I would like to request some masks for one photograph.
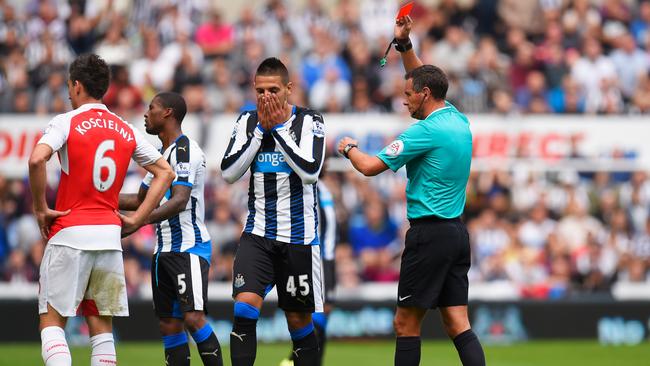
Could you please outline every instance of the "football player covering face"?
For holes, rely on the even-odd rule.
[[[288,103],[288,99],[291,94],[293,84],[279,75],[264,75],[256,74],[254,81],[254,86],[257,96],[257,107],[260,123],[265,130],[270,130],[276,125],[288,120],[291,115],[293,106]]]

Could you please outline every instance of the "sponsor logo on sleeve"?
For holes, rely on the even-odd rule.
[[[190,164],[186,162],[181,162],[176,165],[176,173],[179,178],[185,178],[189,177],[190,173]]]
[[[313,122],[313,126],[312,130],[314,135],[317,137],[325,137],[324,124],[323,122],[318,120],[314,120]]]
[[[395,140],[388,145],[386,149],[386,155],[391,156],[398,156],[402,153],[404,149],[404,145],[403,141],[399,140]]]

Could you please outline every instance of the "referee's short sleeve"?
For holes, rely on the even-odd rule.
[[[433,149],[433,142],[430,134],[420,121],[413,125],[403,132],[399,137],[384,148],[377,156],[380,159],[393,171],[396,171],[413,159],[418,157]]]

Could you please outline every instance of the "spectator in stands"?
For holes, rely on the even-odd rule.
[[[609,84],[608,83],[616,78],[616,69],[610,58],[602,54],[602,48],[599,42],[594,38],[587,38],[584,42],[584,52],[585,56],[580,58],[573,66],[571,72],[573,78],[584,92],[586,96],[586,111],[594,113],[603,110],[606,105],[606,95]]]
[[[66,43],[60,40],[56,40],[47,34],[41,36],[40,41],[34,41],[30,42],[25,51],[27,57],[30,74],[30,83],[32,87],[37,88],[46,82],[50,74],[59,70],[65,67],[72,57],[70,50]]]
[[[527,75],[526,82],[526,86],[519,89],[516,93],[515,99],[520,108],[527,111],[531,111],[534,99],[541,98],[544,104],[546,103],[547,93],[546,84],[546,80],[543,73],[539,71],[532,71]]]
[[[325,71],[324,76],[315,82],[310,92],[310,105],[318,110],[331,113],[340,112],[347,107],[351,96],[351,88],[350,83],[342,79],[337,68],[330,66]]]
[[[498,218],[494,210],[488,208],[482,211],[478,218],[468,223],[468,227],[472,244],[473,257],[479,265],[480,275],[483,280],[505,279],[507,277],[504,258],[506,251],[512,243],[512,237],[505,222]]]
[[[38,114],[60,114],[67,110],[70,110],[70,106],[67,88],[65,84],[65,72],[61,69],[50,74],[47,83],[39,88],[35,98],[35,112]]]
[[[492,112],[497,114],[506,115],[518,115],[518,110],[512,98],[512,96],[507,90],[503,89],[496,89],[492,94],[492,103],[494,106]]]
[[[455,74],[459,76],[463,75],[466,71],[468,62],[475,51],[475,47],[464,30],[459,26],[449,26],[446,30],[445,37],[443,40],[435,44],[430,55],[432,63],[445,70],[447,74]]]
[[[630,26],[630,30],[638,46],[646,45],[650,37],[649,30],[650,32],[650,1],[646,0],[638,1],[638,12],[636,12],[637,17],[633,20]]]
[[[534,58],[534,46],[528,42],[524,42],[517,46],[514,59],[509,68],[509,72],[510,85],[513,91],[517,92],[520,89],[525,87],[528,76],[529,73],[537,69],[536,62]]]
[[[489,94],[487,77],[481,70],[479,55],[475,53],[470,59],[467,68],[467,73],[459,80],[459,94],[458,99],[460,103],[460,106],[465,113],[478,113],[487,110]]]
[[[26,253],[21,250],[14,250],[10,254],[4,269],[2,276],[3,281],[15,283],[26,282],[34,282],[38,280],[38,270],[32,266]]]
[[[563,15],[562,20],[565,32],[571,34],[575,32],[579,37],[583,37],[586,35],[594,35],[600,28],[602,21],[601,16],[597,9],[591,4],[590,0],[573,0],[570,8]]]
[[[227,57],[235,45],[234,40],[234,29],[231,25],[224,22],[221,12],[215,9],[209,14],[209,21],[203,24],[196,29],[195,39],[198,46],[202,49],[204,56],[208,59],[212,59],[216,57]]]
[[[116,65],[125,66],[129,64],[133,54],[133,51],[130,44],[124,36],[123,31],[123,22],[120,17],[116,16],[112,20],[111,25],[107,30],[104,39],[98,43],[94,52],[104,59],[108,65],[112,66]]]
[[[131,61],[129,68],[129,77],[131,84],[140,89],[147,100],[151,99],[155,94],[155,90],[160,90],[168,87],[167,82],[173,78],[174,70],[174,66],[165,62],[160,60],[160,56],[161,50],[157,34],[145,33],[143,38],[144,46],[144,55]]]
[[[233,82],[228,65],[224,60],[216,59],[211,65],[210,70],[212,81],[209,85],[206,92],[208,97],[207,99],[211,110],[215,112],[237,113],[244,100],[244,95],[237,85]]]
[[[184,44],[194,29],[190,16],[185,12],[180,11],[180,7],[183,3],[168,2],[160,8],[161,14],[156,26],[157,32],[160,35],[162,44],[166,45],[183,40],[182,44]],[[166,55],[169,57],[168,61],[174,61],[173,55]],[[173,62],[174,67],[178,62]],[[202,50],[201,52],[201,58],[203,57]],[[175,52],[169,52],[171,53],[178,54]]]
[[[555,231],[557,225],[556,221],[548,217],[548,213],[546,208],[542,202],[538,202],[532,209],[528,215],[528,218],[518,227],[517,238],[524,248],[532,248],[535,252],[539,253],[544,250],[547,244],[549,236]]]
[[[539,1],[535,0],[501,0],[498,4],[498,13],[507,26],[521,29],[530,34],[539,34],[543,31],[544,23],[544,19],[540,16],[541,12],[541,5]]]
[[[119,65],[121,66],[115,66],[112,71],[112,79],[108,89],[103,99],[106,106],[120,115],[126,117],[140,112],[143,106],[143,99],[140,90],[135,86],[130,83],[128,70],[125,66]]]
[[[349,68],[342,57],[338,54],[337,43],[330,34],[323,30],[316,30],[314,36],[314,50],[303,60],[302,75],[306,88],[310,90],[318,80],[322,79],[329,68],[335,69],[342,80],[347,82],[351,82],[351,76]]]
[[[377,281],[393,281],[397,279],[398,275],[398,271],[392,265],[398,252],[393,246],[397,238],[398,232],[397,227],[392,221],[388,215],[386,208],[379,197],[375,196],[376,199],[368,200],[363,208],[363,215],[358,215],[352,220],[349,230],[349,238],[355,253],[359,257],[362,267],[362,272],[366,280]]]
[[[594,218],[588,215],[585,206],[576,199],[572,197],[568,203],[564,213],[564,217],[560,220],[557,229],[558,237],[567,247],[570,253],[574,254],[586,248],[589,243],[590,238],[595,238],[601,235],[602,225]]]
[[[650,113],[650,73],[647,73],[639,78],[637,88],[632,98],[632,111],[645,114]]]
[[[359,78],[355,78],[353,82],[352,99],[351,105],[349,111],[356,113],[378,113],[382,112],[382,108],[380,106],[373,104],[369,96],[370,91],[365,79]]]
[[[394,18],[397,13],[397,2],[389,0],[361,0],[359,3],[360,26],[366,38],[371,44],[377,42],[382,38],[389,40],[393,35],[393,26],[395,22]]]
[[[629,24],[632,19],[632,10],[626,1],[622,0],[606,0],[602,2],[601,9],[601,13],[606,21],[608,20],[621,22],[627,24]]]
[[[631,34],[625,34],[616,41],[615,49],[611,54],[611,58],[616,70],[618,77],[618,85],[624,97],[628,100],[632,98],[637,88],[638,82],[643,76],[647,74],[650,69],[650,62],[647,56],[641,49],[637,47],[634,39]]]
[[[224,201],[217,204],[213,211],[211,220],[207,222],[207,226],[213,245],[212,261],[215,264],[211,270],[211,278],[226,281],[232,279],[232,267],[239,238],[241,234],[242,227],[239,221],[232,214],[229,202]]]
[[[157,61],[173,68],[174,72],[170,74],[169,79],[162,81],[163,89],[168,89],[177,88],[178,91],[182,90],[182,84],[175,85],[176,80],[174,80],[176,74],[180,74],[184,72],[179,72],[179,66],[184,63],[183,67],[189,67],[195,73],[202,69],[204,61],[203,53],[200,47],[190,39],[189,33],[180,29],[176,31],[176,38],[174,42],[167,44],[163,49]]]

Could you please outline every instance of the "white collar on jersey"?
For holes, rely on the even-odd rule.
[[[81,110],[81,109],[85,110],[94,109],[101,109],[108,110],[108,109],[104,104],[100,103],[85,103],[77,108],[77,110]]]

